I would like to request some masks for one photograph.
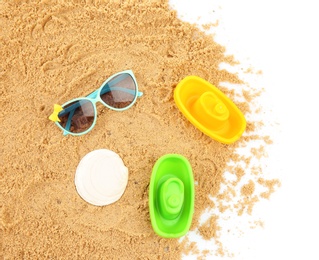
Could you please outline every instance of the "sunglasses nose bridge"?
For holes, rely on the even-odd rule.
[[[101,100],[99,96],[97,95],[93,98],[91,98],[91,101],[96,108],[97,103],[100,102],[101,102]]]
[[[95,108],[96,112],[97,114],[98,112],[98,104],[102,105],[102,107],[106,107],[107,106],[99,96],[97,97],[96,98],[93,102],[92,100],[92,102]]]

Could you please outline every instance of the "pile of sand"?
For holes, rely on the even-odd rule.
[[[245,114],[251,112],[250,103],[256,93],[244,92],[240,103],[233,92],[219,86],[223,82],[239,84],[243,83],[236,75],[219,68],[220,62],[235,64],[234,58],[224,54],[225,49],[194,26],[179,20],[166,1],[112,1],[108,3],[84,3],[80,1],[43,1],[0,1],[0,122],[1,126],[0,167],[0,235],[2,239],[0,255],[7,259],[35,258],[66,259],[82,258],[97,259],[177,259],[191,248],[187,241],[180,245],[176,239],[163,239],[153,232],[150,222],[148,208],[148,187],[152,168],[157,159],[167,153],[178,153],[188,158],[193,168],[196,185],[195,213],[191,230],[197,230],[205,239],[218,238],[218,215],[211,216],[204,225],[199,226],[199,218],[205,207],[218,208],[221,213],[223,202],[231,199],[230,195],[243,176],[250,159],[262,152],[262,147],[272,142],[268,138],[251,134],[258,124],[249,120],[245,135],[233,145],[224,145],[215,141],[198,131],[178,110],[173,99],[173,90],[177,83],[188,75],[200,76],[218,87],[233,100]],[[126,69],[133,69],[140,89],[144,94],[131,109],[124,112],[115,112],[98,105],[98,118],[95,127],[89,134],[79,137],[65,136],[47,117],[53,112],[53,103],[62,104],[71,99],[86,95],[99,87],[108,76]],[[81,199],[76,192],[74,182],[75,170],[81,158],[89,152],[101,148],[110,149],[119,154],[130,171],[128,186],[122,198],[114,204],[103,207],[92,206]],[[251,211],[253,205],[262,196],[254,193],[254,185],[265,185],[272,191],[276,182],[262,178],[262,173],[257,169],[258,181],[250,181],[240,190],[243,200],[238,202],[236,210],[238,216],[245,211]],[[223,194],[219,193],[221,184],[225,182],[223,174],[230,160],[246,162],[243,166],[234,166],[228,169],[237,179]],[[248,157],[239,156],[235,149],[257,139],[261,141],[261,149],[253,151]],[[218,202],[213,203],[209,197],[215,198]]]

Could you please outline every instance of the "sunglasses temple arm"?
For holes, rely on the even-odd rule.
[[[125,75],[119,75],[117,79],[113,79],[109,84],[109,80],[105,81],[101,86],[100,88],[94,91],[85,97],[95,99],[97,96],[99,89],[103,89],[106,85],[108,87],[104,89],[107,91],[101,92],[101,94],[105,94],[107,92],[111,91],[111,89],[117,90],[121,90],[125,92],[127,92],[133,95],[135,95],[135,91],[129,91],[129,89],[122,88],[118,88],[112,86],[115,85],[121,81],[128,76]],[[111,83],[113,84],[110,84]]]
[[[66,130],[63,132],[64,137],[65,136],[69,134],[70,133],[66,132],[70,130],[71,122],[71,120],[74,114],[75,110],[74,108],[70,113],[68,117],[68,120],[66,124],[64,129]]]
[[[113,87],[106,83],[105,85],[100,88],[105,91],[101,92],[102,95],[113,90],[117,90],[125,92],[132,95],[136,95],[136,91],[132,89],[128,89],[119,87]],[[79,102],[77,102],[72,105],[64,109],[59,114],[59,115],[67,113],[70,111],[70,113],[74,113],[75,110],[80,106]],[[86,96],[88,98],[95,99],[99,91],[99,89],[97,89],[90,94]],[[137,94],[138,97],[141,97],[143,94],[143,92],[138,91]],[[108,86],[108,88],[105,88],[105,86]]]
[[[80,102],[75,102],[75,103],[65,108],[63,108],[63,110],[58,114],[61,116],[66,113],[74,111],[73,112],[74,114],[74,112],[77,108],[81,106],[79,103]],[[91,93],[88,96],[87,94],[87,98],[94,99],[95,99],[98,93],[98,90],[95,90],[95,91]]]
[[[111,91],[112,90],[117,90],[121,91],[134,95],[136,94],[135,90],[125,89],[127,88],[115,87],[111,87],[107,88],[103,88],[104,91],[100,93],[103,94],[104,94]],[[68,107],[63,109],[59,114],[61,116],[69,112],[71,113],[75,111],[80,105],[79,102],[77,102],[72,105],[68,106]],[[88,95],[87,98],[94,99],[95,99],[97,95],[99,90],[95,90],[95,91]],[[142,96],[143,93],[142,92],[138,92],[137,95],[138,97]]]
[[[120,87],[113,87],[108,85],[110,84],[107,84],[102,87],[103,92],[102,90],[101,92],[101,96],[102,95],[108,92],[115,90],[125,92],[135,96],[136,95],[136,91],[132,89],[128,89]],[[138,92],[137,96],[139,96],[139,97],[143,94],[142,92]],[[94,92],[88,96],[89,97],[94,94]],[[105,86],[108,86],[108,88],[105,88]]]

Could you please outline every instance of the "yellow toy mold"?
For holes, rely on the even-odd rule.
[[[243,114],[234,103],[217,88],[208,82],[201,78],[196,76],[187,76],[176,86],[174,93],[174,99],[176,104],[179,109],[190,122],[201,131],[212,138],[222,143],[230,144],[238,140],[243,133],[246,127],[246,121]]]

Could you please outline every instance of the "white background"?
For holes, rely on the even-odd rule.
[[[318,237],[319,227],[318,201],[319,197],[318,143],[318,96],[319,26],[319,10],[316,1],[306,0],[302,1],[256,0],[170,0],[171,4],[178,12],[181,19],[197,24],[220,21],[218,27],[212,29],[217,42],[226,47],[227,53],[232,54],[240,61],[263,72],[262,86],[266,91],[267,102],[273,113],[275,121],[279,123],[278,127],[270,134],[275,140],[274,148],[269,153],[269,160],[268,171],[272,170],[281,181],[282,185],[271,197],[269,201],[256,208],[255,214],[261,215],[265,227],[247,232],[239,236],[230,237],[228,241],[222,241],[230,250],[235,252],[234,259],[319,259]],[[220,257],[210,256],[209,259],[220,259]]]

